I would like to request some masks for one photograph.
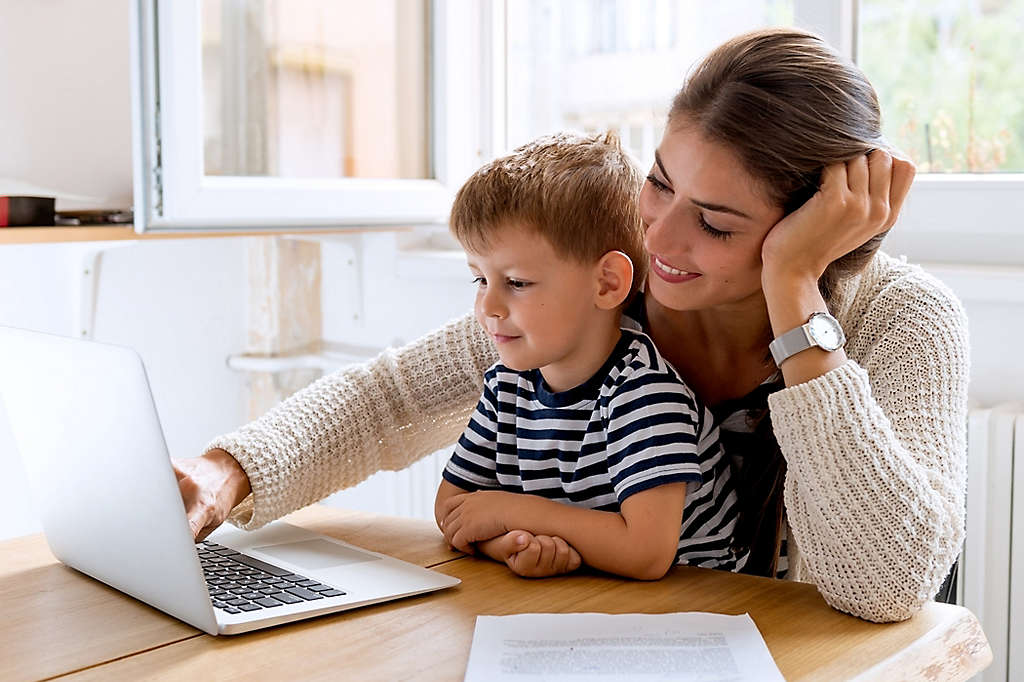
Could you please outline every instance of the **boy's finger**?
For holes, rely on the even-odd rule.
[[[551,566],[554,562],[556,554],[556,549],[555,544],[552,538],[548,536],[537,536],[537,541],[540,548],[539,563],[545,566]]]
[[[497,540],[497,545],[501,554],[506,557],[506,561],[510,557],[528,546],[529,540],[526,533],[521,531],[514,531],[501,536]]]

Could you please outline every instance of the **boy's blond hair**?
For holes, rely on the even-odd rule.
[[[594,135],[561,133],[541,137],[481,167],[466,181],[455,198],[450,217],[450,230],[463,246],[475,251],[483,251],[499,230],[512,224],[521,225],[544,237],[561,256],[584,264],[596,263],[606,252],[619,250],[632,260],[634,270],[631,294],[640,286],[646,274],[647,258],[643,245],[643,228],[636,202],[643,180],[642,175],[614,132]]]

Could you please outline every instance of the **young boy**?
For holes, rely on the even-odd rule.
[[[435,502],[435,517],[448,542],[461,551],[477,550],[530,578],[573,571],[582,563],[634,579],[659,579],[678,561],[717,565],[732,554],[727,550],[734,515],[722,513],[735,499],[712,418],[642,332],[620,328],[622,304],[641,286],[646,268],[642,226],[635,203],[642,177],[613,134],[595,136],[560,135],[544,137],[482,167],[461,187],[451,211],[451,229],[466,251],[470,269],[478,286],[474,314],[495,343],[501,361],[486,371],[482,397],[443,474]]]

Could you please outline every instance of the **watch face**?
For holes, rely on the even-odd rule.
[[[843,333],[838,323],[833,317],[823,314],[817,314],[812,316],[808,323],[808,330],[813,340],[824,349],[830,351],[836,350],[842,346],[844,342]]]

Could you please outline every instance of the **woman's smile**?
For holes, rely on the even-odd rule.
[[[661,260],[658,256],[651,255],[651,270],[661,278],[670,283],[678,283],[690,281],[702,275],[699,273],[691,272],[677,268]]]

